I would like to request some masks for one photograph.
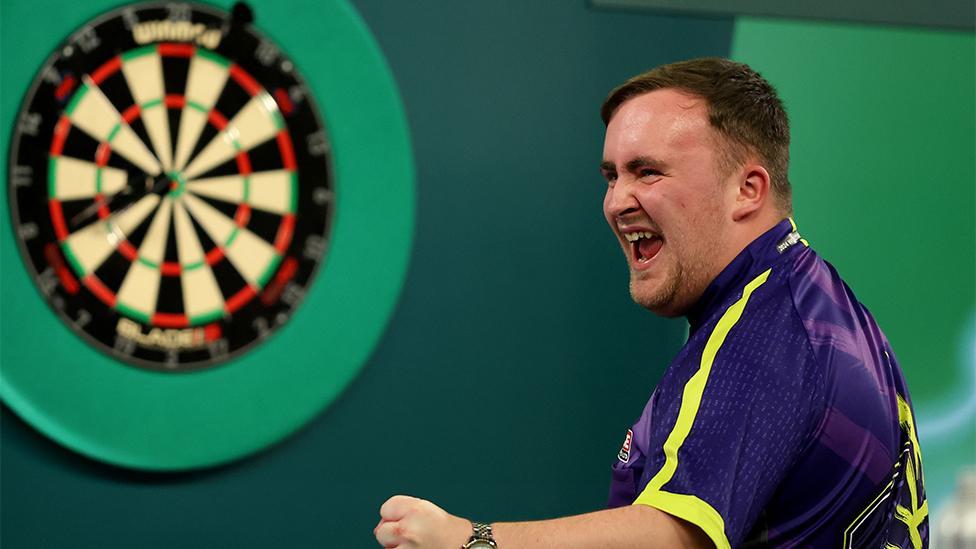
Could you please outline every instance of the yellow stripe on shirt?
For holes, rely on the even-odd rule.
[[[730,306],[719,320],[709,337],[703,351],[699,369],[685,385],[676,422],[663,447],[666,462],[633,503],[653,506],[696,525],[704,531],[719,549],[729,548],[730,544],[725,533],[724,521],[719,513],[706,502],[692,495],[668,493],[660,489],[673,477],[678,465],[678,452],[690,432],[699,409],[706,384],[715,358],[730,331],[740,319],[751,294],[768,279],[772,269],[768,269],[746,285],[741,298]]]
[[[792,217],[788,217],[789,222],[791,223],[792,229],[794,232],[798,232],[798,229],[796,224],[793,218]],[[809,243],[806,239],[800,238],[800,242],[806,246],[809,247]]]

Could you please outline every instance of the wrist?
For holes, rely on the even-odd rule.
[[[498,549],[496,541],[494,540],[492,527],[490,524],[471,521],[470,536],[465,544],[461,546],[461,549]]]

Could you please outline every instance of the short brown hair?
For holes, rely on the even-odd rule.
[[[609,123],[616,110],[629,99],[655,90],[667,88],[681,90],[706,100],[710,123],[726,140],[720,167],[728,172],[745,161],[745,156],[751,152],[758,154],[770,173],[772,190],[777,206],[785,213],[791,213],[791,188],[788,178],[789,148],[790,138],[788,118],[784,107],[772,85],[747,65],[722,58],[711,57],[690,60],[660,66],[630,79],[611,91],[601,107],[601,116],[605,124]]]

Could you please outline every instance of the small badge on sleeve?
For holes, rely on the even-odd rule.
[[[625,439],[621,448],[618,454],[618,458],[621,462],[626,463],[629,461],[633,432],[631,429],[628,429]]]

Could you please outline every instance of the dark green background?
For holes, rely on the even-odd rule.
[[[625,265],[600,213],[604,185],[598,174],[603,128],[596,111],[607,90],[626,77],[659,63],[702,55],[730,55],[755,64],[782,90],[795,126],[794,170],[798,223],[813,245],[835,260],[890,334],[916,392],[917,408],[939,402],[972,373],[961,352],[973,306],[973,78],[971,69],[972,34],[916,33],[857,26],[683,17],[593,9],[579,2],[396,2],[357,0],[353,2],[375,34],[399,83],[412,134],[417,172],[416,224],[412,262],[398,309],[369,363],[343,396],[302,432],[261,454],[220,469],[180,475],[150,475],[114,469],[78,457],[43,438],[4,408],[0,495],[0,543],[5,547],[370,547],[379,504],[394,492],[422,495],[459,514],[489,520],[540,518],[592,510],[604,504],[612,461],[625,433],[685,334],[684,323],[657,319],[629,303]],[[943,498],[957,464],[973,460],[971,447],[951,436],[934,457]],[[921,49],[911,67],[946,58],[926,79],[905,78],[900,88],[877,87],[879,75],[904,75],[898,54]],[[930,121],[935,130],[894,132],[887,122],[920,105],[940,114],[910,116],[913,126]],[[37,30],[51,33],[51,46],[83,21],[43,21]],[[385,172],[380,150],[373,165],[360,167],[363,179],[381,182]],[[23,93],[28,82],[3,82],[4,101]],[[362,229],[375,233],[375,253],[383,253],[383,220]],[[877,107],[873,98],[883,92],[896,98],[893,111]],[[953,274],[920,286],[919,278],[935,269]],[[4,42],[4,64],[17,54]],[[298,61],[315,51],[288,51]],[[936,330],[918,316],[943,322]],[[264,29],[274,38],[289,29]],[[254,1],[259,26],[263,2]],[[56,14],[56,3],[38,7]],[[925,454],[925,415],[920,427]],[[917,297],[922,286],[933,298]],[[889,56],[893,44],[908,44]]]

